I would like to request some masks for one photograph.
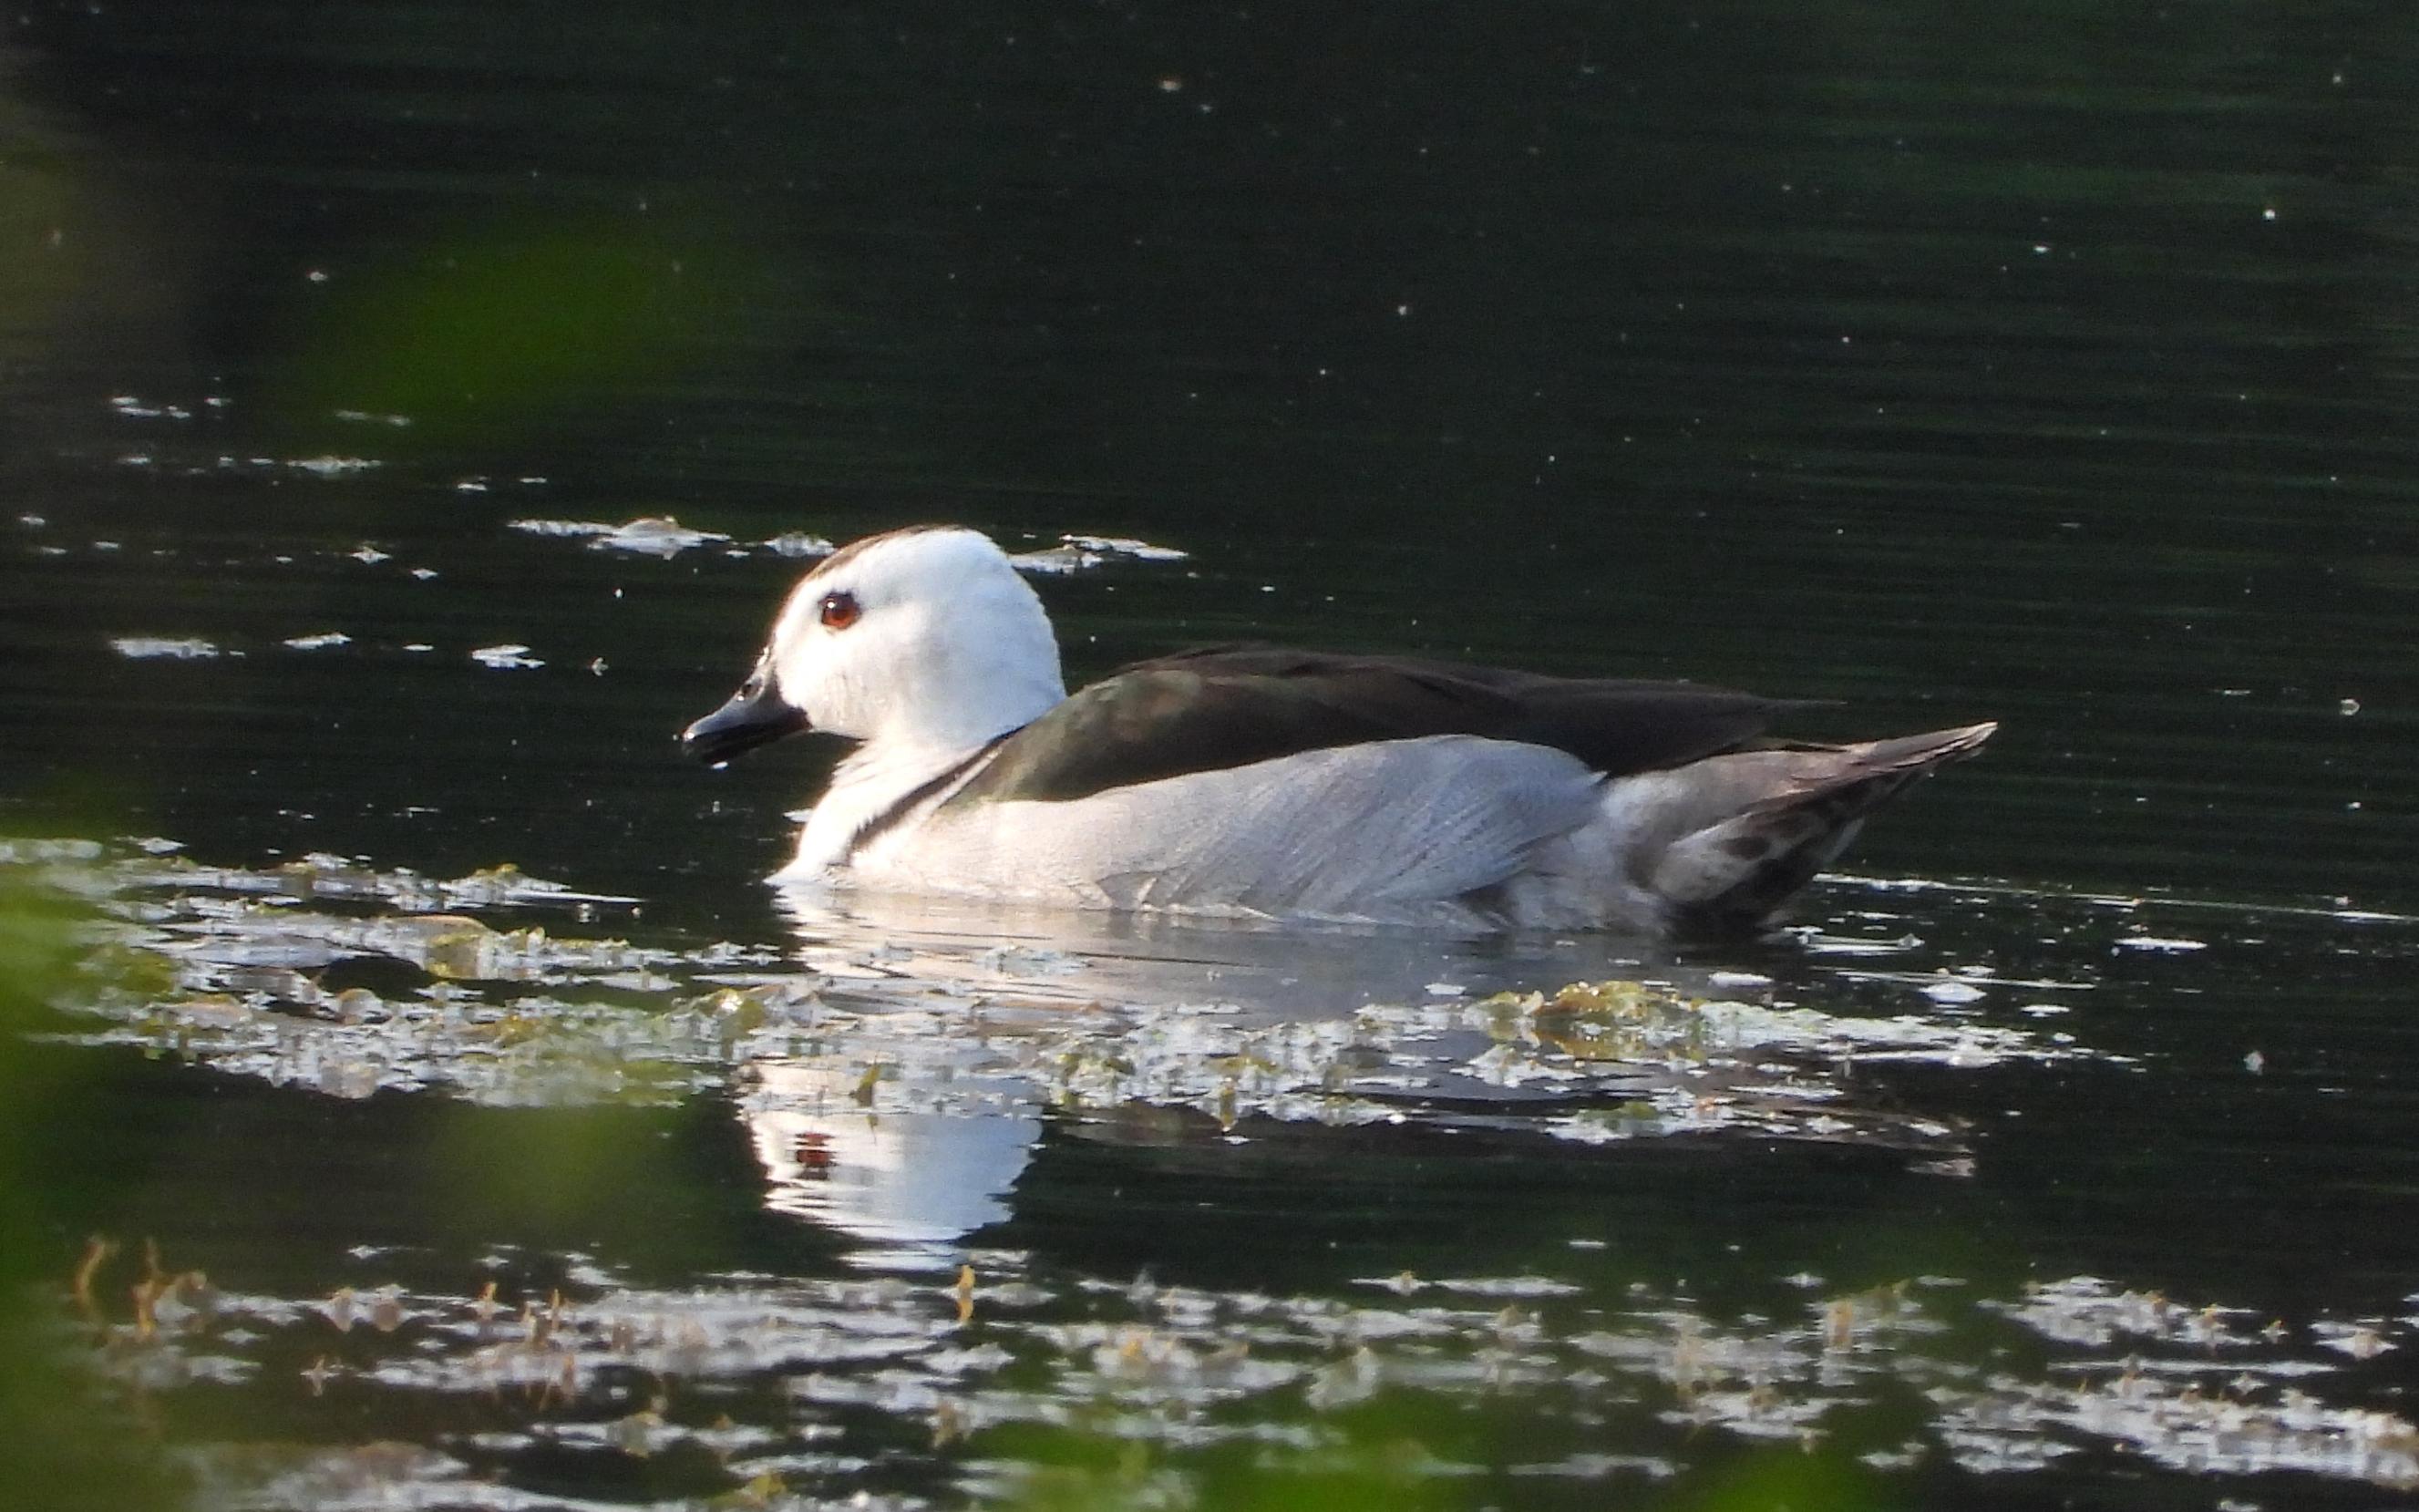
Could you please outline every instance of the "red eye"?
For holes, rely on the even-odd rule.
[[[854,595],[844,592],[836,592],[825,595],[820,602],[819,620],[824,626],[835,629],[844,629],[855,623],[861,615],[861,608]]]

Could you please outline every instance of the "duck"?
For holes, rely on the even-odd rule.
[[[1767,729],[1809,704],[1687,682],[1562,676],[1427,658],[1225,644],[1151,657],[1068,694],[1056,635],[1040,597],[994,540],[962,525],[916,525],[851,542],[807,570],[778,610],[768,640],[738,692],[680,734],[687,753],[717,769],[757,746],[809,731],[854,742],[799,829],[793,858],[770,879],[1090,908],[1732,936],[1768,932],[1793,896],[1841,854],[1873,810],[1945,764],[1974,755],[1996,730],[1992,721],[1846,745],[1778,739]]]

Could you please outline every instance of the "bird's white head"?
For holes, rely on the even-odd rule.
[[[901,748],[961,751],[1031,721],[1064,698],[1057,643],[1040,599],[995,544],[977,531],[955,527],[916,527],[868,538],[845,547],[807,574],[787,599],[753,675],[725,708],[691,726],[686,739],[696,754],[717,763],[754,744],[803,728]]]

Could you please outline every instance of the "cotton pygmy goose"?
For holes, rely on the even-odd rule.
[[[1086,906],[1702,933],[1752,933],[1849,843],[1868,812],[1917,779],[1982,746],[1992,723],[1841,746],[1772,740],[1767,725],[1801,704],[1686,683],[1562,677],[1421,659],[1242,646],[1184,652],[1132,665],[1069,697],[1054,631],[1039,597],[994,542],[965,528],[928,525],[854,542],[815,566],[791,593],[754,671],[735,697],[684,733],[689,751],[717,767],[749,748],[803,730],[856,741],[807,821],[781,880],[827,876],[857,886]]]

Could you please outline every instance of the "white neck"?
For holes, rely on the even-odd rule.
[[[944,751],[934,748],[900,748],[870,740],[842,762],[798,835],[798,854],[784,870],[784,876],[809,876],[847,860],[859,831],[891,810],[913,792],[964,760],[973,748]]]
[[[846,862],[861,832],[925,786],[971,757],[992,739],[1019,726],[1013,723],[1001,730],[959,743],[940,744],[877,737],[865,743],[841,762],[800,832],[796,854],[782,876],[809,876]],[[947,794],[936,792],[929,796],[937,801]]]

